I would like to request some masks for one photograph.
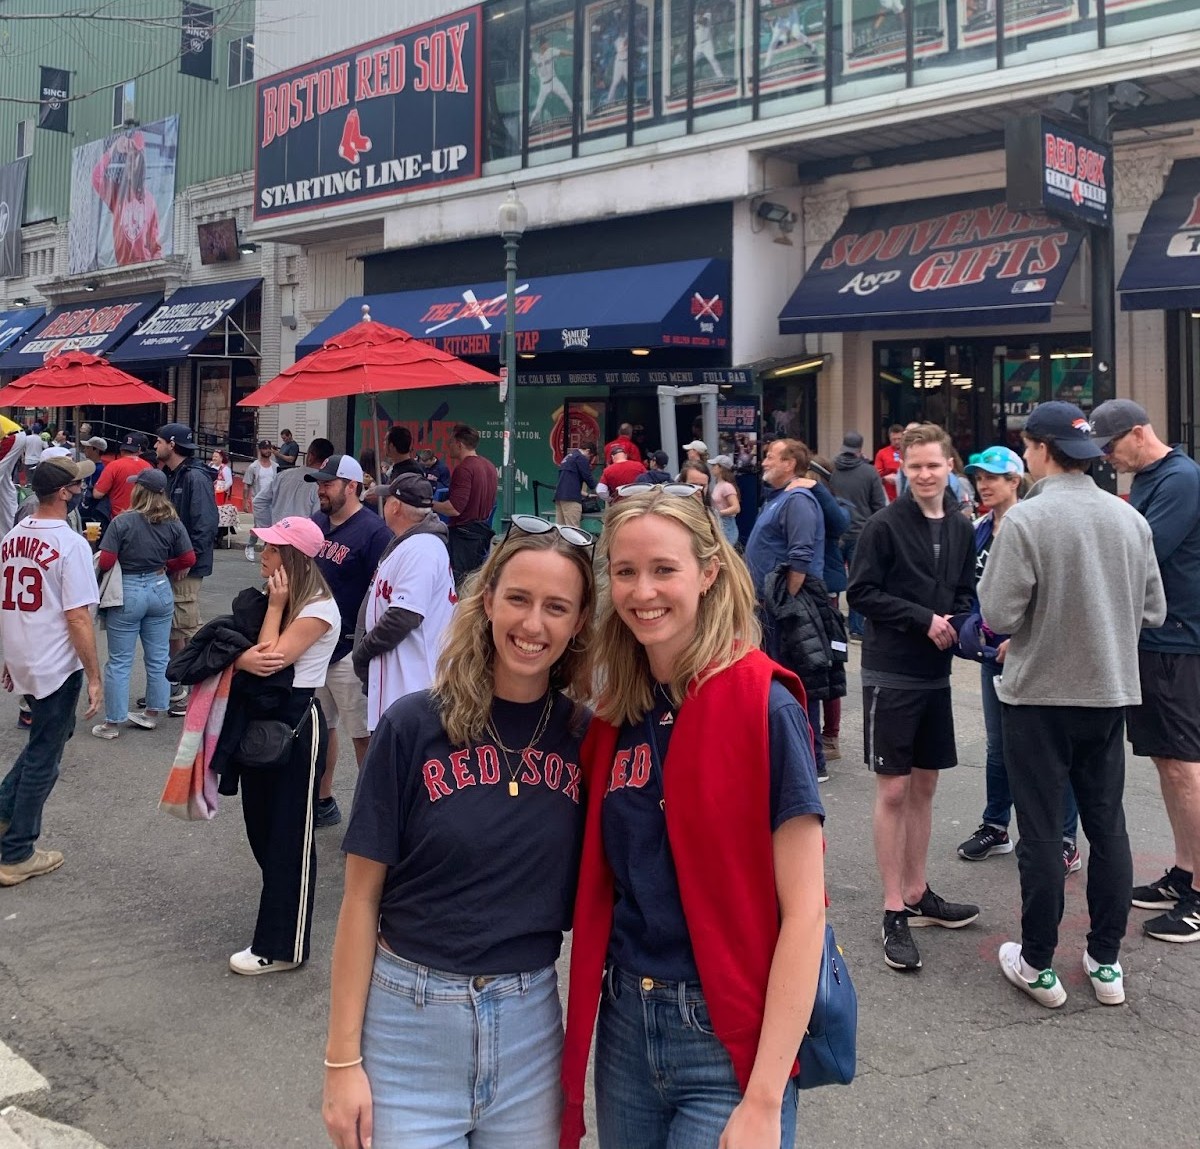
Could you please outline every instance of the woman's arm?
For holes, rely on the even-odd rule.
[[[822,826],[817,815],[802,815],[785,821],[773,835],[775,876],[782,923],[769,974],[763,1024],[755,1060],[744,1097],[730,1117],[719,1143],[719,1149],[748,1149],[779,1144],[782,1097],[809,1021],[816,992],[825,925]]]
[[[729,482],[731,490],[727,495],[727,501],[725,507],[721,508],[719,512],[722,517],[736,517],[741,511],[740,498],[735,485]]]
[[[281,630],[282,617],[288,598],[288,584],[286,574],[280,568],[270,576],[267,583],[268,607],[259,632],[257,645],[242,653],[234,663],[235,668],[265,677],[295,663],[330,627],[329,621],[313,617],[296,618]]]
[[[346,857],[344,893],[333,946],[331,981],[331,1006],[325,1060],[343,1068],[325,1068],[323,1115],[327,1130],[337,1149],[358,1149],[370,1143],[372,1134],[372,1102],[369,1083],[362,1064],[346,1065],[361,1059],[361,1032],[374,960],[380,901],[388,866],[350,853]]]

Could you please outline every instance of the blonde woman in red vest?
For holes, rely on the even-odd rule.
[[[583,750],[588,809],[574,927],[563,1078],[566,1108],[560,1145],[573,1149],[583,1136],[583,1095],[589,1046],[595,1028],[599,1149],[690,1147],[752,1149],[793,1145],[796,1126],[795,1058],[813,1005],[824,927],[822,814],[802,685],[760,652],[753,590],[746,568],[698,499],[651,487],[611,508],[600,544],[610,583],[602,602],[596,654],[605,689]]]

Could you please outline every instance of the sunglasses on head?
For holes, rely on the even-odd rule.
[[[622,498],[634,497],[657,491],[680,497],[693,497],[704,490],[702,486],[692,484],[673,482],[662,484],[627,484],[620,486],[616,489],[617,495]]]
[[[514,530],[527,535],[543,535],[555,530],[563,540],[573,546],[594,550],[595,537],[588,532],[576,527],[553,523],[534,515],[514,514],[502,541],[502,545],[506,542]]]

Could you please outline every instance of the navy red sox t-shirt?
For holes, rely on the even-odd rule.
[[[315,561],[331,590],[341,615],[343,630],[330,661],[335,664],[349,653],[353,645],[353,634],[360,607],[366,595],[381,557],[394,536],[378,514],[364,513],[365,508],[361,508],[339,525],[333,528],[328,514],[318,511],[311,519],[321,530],[326,540]]]
[[[449,744],[432,694],[424,690],[398,700],[381,716],[361,771],[343,851],[388,865],[380,906],[380,933],[390,949],[409,961],[460,975],[493,975],[533,971],[555,963],[564,931],[570,929],[584,825],[579,749],[591,714],[558,694],[546,730],[534,749],[506,756],[490,737],[464,748]],[[495,699],[491,718],[502,741],[509,748],[526,748],[543,713],[544,699],[526,705]]]
[[[611,777],[602,812],[602,830],[605,853],[614,874],[616,895],[607,960],[627,973],[670,981],[700,981],[687,928],[660,800],[663,796],[661,764],[665,763],[675,714],[660,689],[655,692],[656,705],[648,717],[659,752],[655,759],[646,722],[621,728],[614,756],[626,755],[627,765],[615,789]],[[770,749],[770,809],[763,814],[769,816],[772,832],[792,817],[813,813],[824,819],[807,719],[797,701],[781,683],[772,682],[768,702],[768,726]],[[720,834],[721,828],[714,825],[710,832]]]

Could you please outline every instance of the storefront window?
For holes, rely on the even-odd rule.
[[[1096,7],[1085,0],[1002,0],[1005,32],[1004,59],[1005,67],[1058,58],[1066,54],[1087,52],[1097,48],[1097,22],[1095,18]],[[993,26],[992,37],[994,43],[995,32]]]
[[[526,72],[524,64],[524,0],[501,0],[487,8],[484,23],[484,44],[485,142],[484,146],[485,174],[492,174],[520,166],[522,109]]]
[[[995,9],[1000,0],[946,0],[940,8],[930,7],[925,14],[924,23],[914,30],[914,62],[913,81],[916,86],[972,76],[996,68],[995,27]]]
[[[1106,44],[1110,46],[1165,37],[1181,32],[1195,32],[1197,24],[1196,0],[1103,0],[1106,17]]]
[[[654,43],[653,7],[649,0],[597,0],[584,7],[583,79],[583,99],[582,130],[584,137],[605,133],[620,146],[624,145],[631,107],[634,122],[653,117]],[[581,139],[580,151],[590,150]]]
[[[529,82],[525,90],[526,126],[531,165],[569,158],[579,96],[576,63],[576,21],[574,0],[531,0],[529,7],[528,52],[529,66]]]

